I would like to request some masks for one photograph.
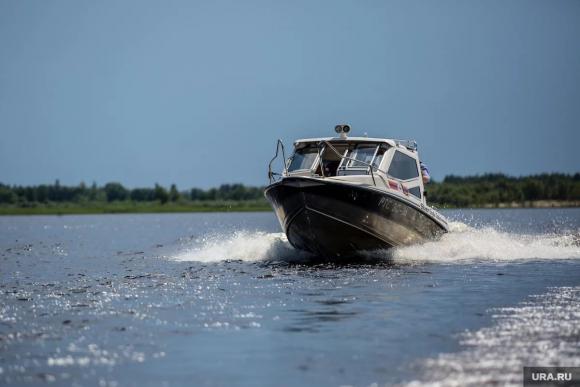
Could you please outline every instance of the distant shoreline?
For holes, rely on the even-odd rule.
[[[188,190],[179,190],[174,183],[168,189],[158,184],[147,188],[128,188],[117,182],[110,182],[100,187],[94,182],[89,186],[83,183],[75,186],[61,185],[57,179],[53,184],[47,184],[24,186],[0,184],[0,215],[43,215],[129,213],[225,212],[270,211],[271,207],[264,197],[264,187],[248,186],[239,183],[225,184],[209,189],[192,188]],[[431,181],[426,190],[427,202],[435,208],[549,208],[580,207],[580,172],[574,174],[548,173],[536,175],[513,177],[498,173],[470,176],[458,176],[450,175],[440,182]]]
[[[82,205],[75,203],[54,203],[32,207],[0,206],[0,216],[19,215],[71,215],[94,214],[128,214],[151,213],[206,213],[217,212],[221,213],[230,212],[267,212],[272,211],[271,207],[265,203],[247,202],[242,202],[229,203],[217,202],[206,202],[197,204],[177,203],[141,203],[123,202],[87,204]],[[444,206],[434,206],[440,209],[506,209],[529,208],[580,208],[580,201],[539,200],[535,201],[504,203],[490,203],[477,206],[462,207]]]
[[[440,205],[427,203],[438,209],[531,209],[538,208],[536,209],[555,208],[576,208],[580,207],[580,201],[569,201],[547,200],[539,200],[535,201],[516,202],[504,203],[485,203],[480,205],[466,206],[462,207],[456,206]]]
[[[127,214],[150,213],[184,213],[203,212],[207,213],[212,212],[240,212],[271,211],[271,207],[267,203],[245,202],[207,202],[191,204],[185,203],[144,203],[128,202],[94,203],[81,204],[73,203],[53,203],[28,207],[12,206],[0,206],[0,216],[7,215],[66,215],[89,214]]]
[[[539,200],[535,201],[521,202],[490,204],[485,205],[480,208],[488,208],[492,209],[497,208],[504,208],[508,209],[513,208],[575,208],[580,207],[580,201],[568,201],[546,200]]]

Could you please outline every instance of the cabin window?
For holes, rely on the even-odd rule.
[[[342,156],[345,156],[347,151],[348,145],[346,144],[332,144],[332,148],[326,146],[322,155],[322,166],[324,169],[324,176],[329,177],[336,176],[338,168],[342,160]]]
[[[387,144],[365,143],[355,143],[349,145],[349,149],[343,148],[345,151],[344,157],[340,162],[337,173],[339,175],[368,174],[371,164],[373,168],[373,172],[377,172],[384,156],[389,147]]]
[[[377,149],[377,145],[373,144],[359,144],[351,151],[348,157],[350,158],[347,164],[347,168],[367,168],[373,159],[374,156]]]
[[[410,188],[409,191],[410,193],[420,199],[421,198],[421,194],[420,187],[417,186],[417,187]]]
[[[402,180],[406,180],[415,178],[419,177],[419,172],[417,167],[417,163],[415,159],[401,152],[396,151],[391,162],[388,172],[389,175],[395,178]]]
[[[386,145],[381,145],[378,150],[375,158],[373,162],[373,165],[377,170],[380,166],[380,164],[385,153],[388,148]]]
[[[294,154],[288,167],[288,171],[291,172],[301,170],[310,170],[312,167],[317,157],[318,153],[318,149],[312,146],[299,149],[296,149]]]

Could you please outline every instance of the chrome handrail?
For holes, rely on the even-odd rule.
[[[283,142],[279,139],[277,141],[276,148],[276,152],[274,156],[271,160],[269,164],[268,173],[268,178],[271,185],[274,181],[274,176],[276,175],[280,176],[281,174],[272,171],[272,164],[277,157],[278,157],[280,148],[282,150],[282,154],[284,165],[284,173],[288,174],[287,173],[287,161],[285,155],[285,150]]]
[[[320,164],[320,168],[321,174],[323,178],[325,177],[324,172],[324,161],[322,158],[322,153],[320,145],[320,142],[317,147],[318,159]]]

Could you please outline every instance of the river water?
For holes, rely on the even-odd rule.
[[[295,251],[281,234],[274,213],[179,214],[0,217],[0,385],[62,384],[66,385],[327,386],[439,385],[522,384],[522,366],[580,366],[580,209],[522,210],[469,210],[443,211],[452,222],[452,231],[439,241],[372,254],[368,258],[338,265],[317,260]]]

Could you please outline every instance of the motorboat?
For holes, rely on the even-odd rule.
[[[302,139],[295,141],[292,155],[287,159],[283,144],[279,139],[276,148],[276,156],[270,161],[268,175],[271,183],[265,189],[265,196],[272,206],[289,242],[296,248],[324,257],[339,257],[419,243],[436,238],[449,231],[448,223],[442,215],[427,204],[416,141],[383,138],[349,137],[350,125],[336,125],[337,137]],[[284,162],[282,172],[273,172],[272,166],[281,153]]]

